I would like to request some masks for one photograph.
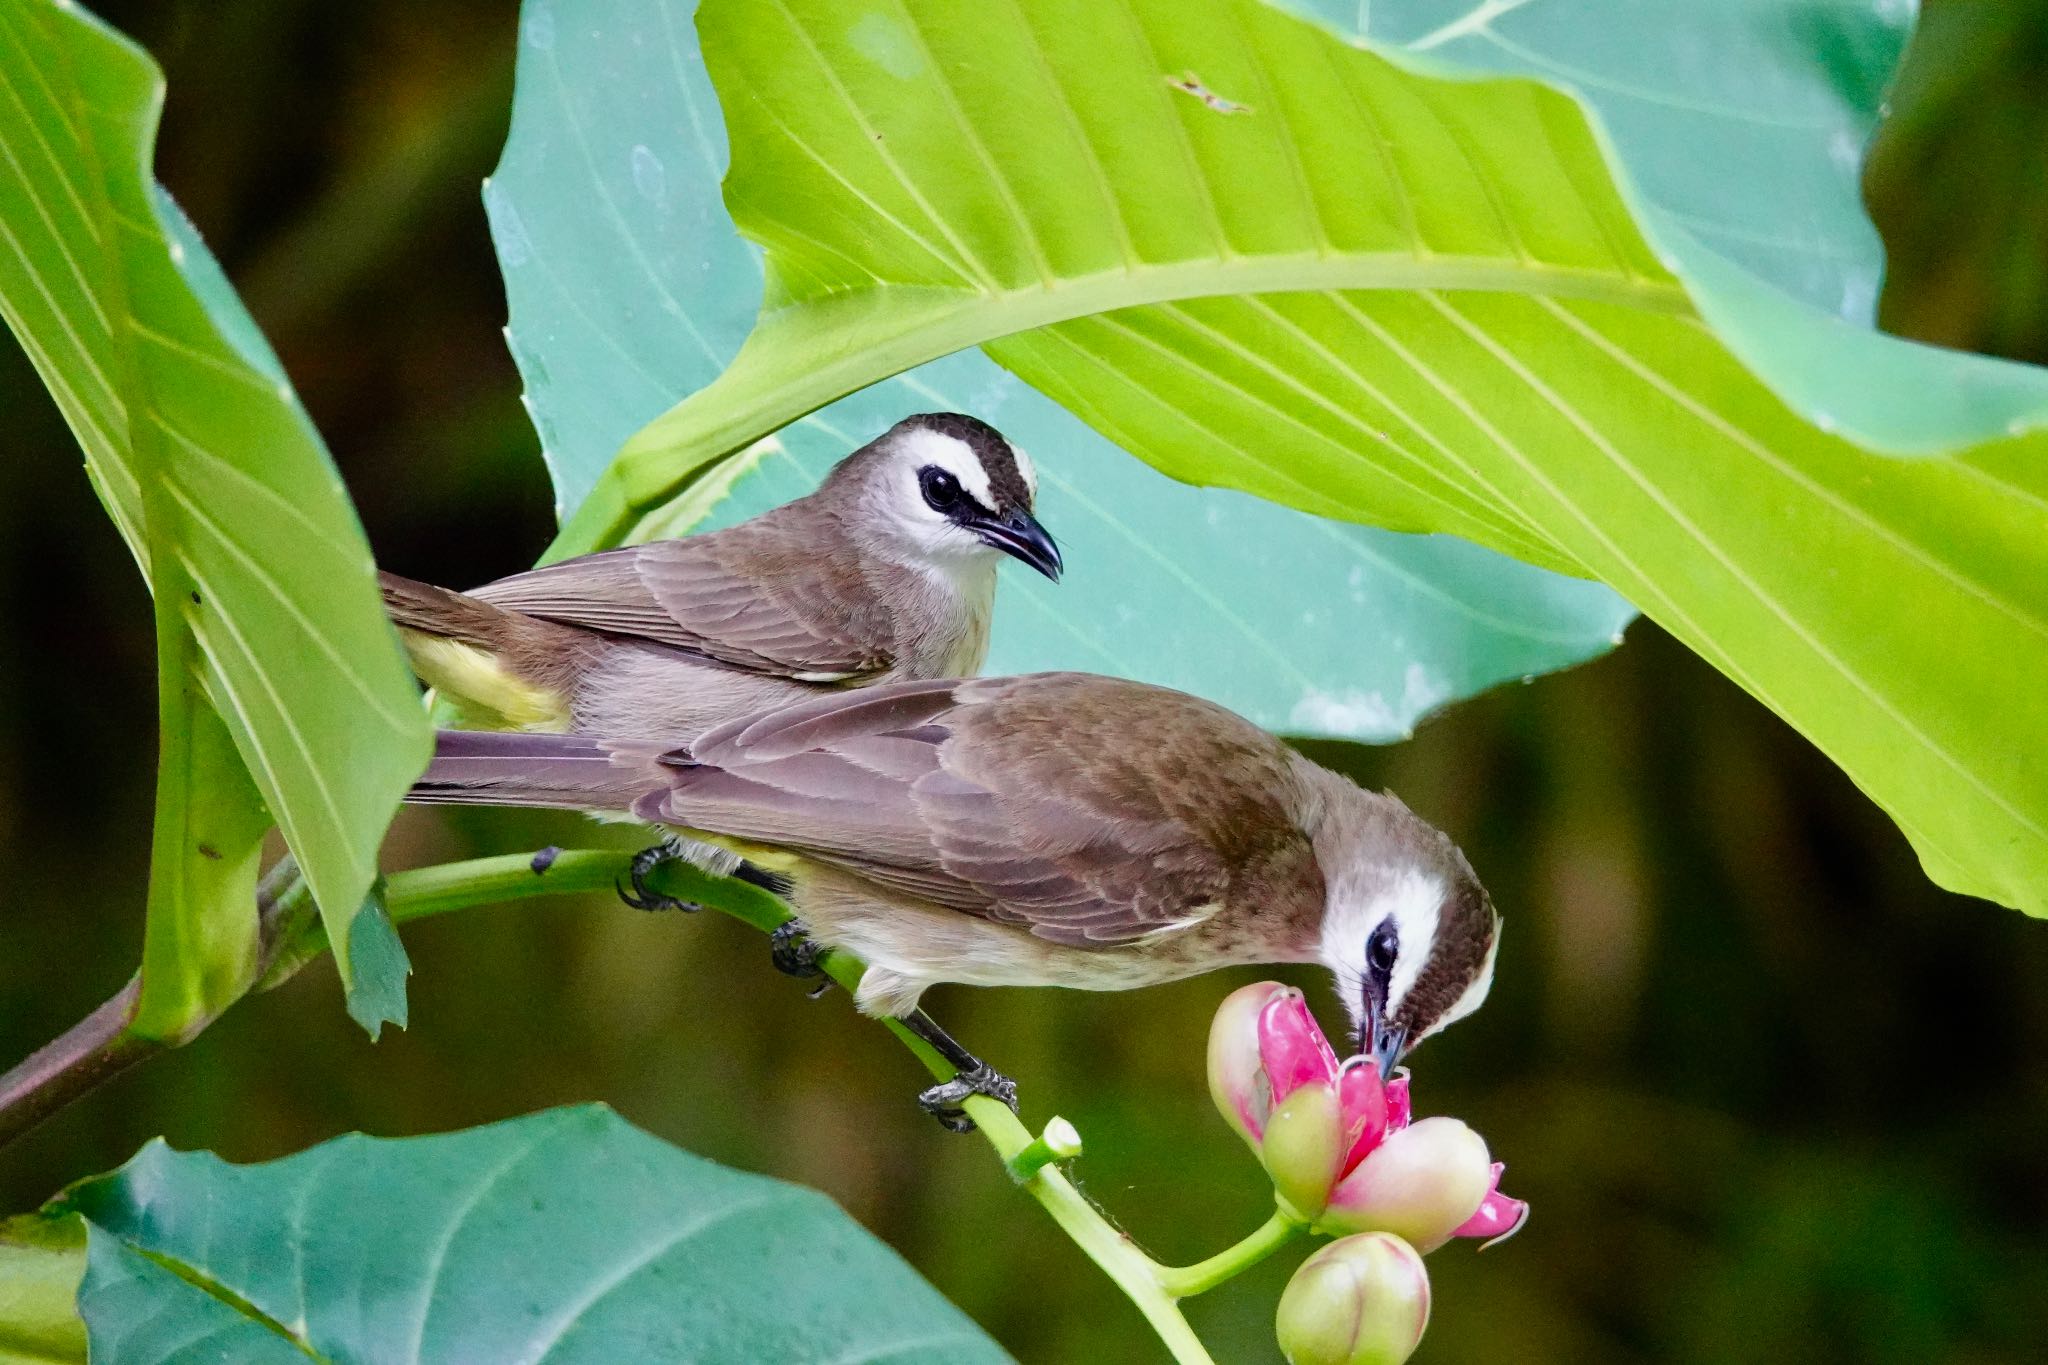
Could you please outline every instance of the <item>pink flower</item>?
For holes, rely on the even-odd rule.
[[[1298,990],[1267,981],[1236,991],[1221,1004],[1212,1024],[1208,1056],[1209,1086],[1218,1109],[1260,1157],[1285,1208],[1329,1232],[1393,1232],[1426,1252],[1459,1235],[1499,1240],[1520,1229],[1529,1207],[1498,1192],[1503,1165],[1492,1161],[1484,1140],[1459,1120],[1441,1117],[1412,1121],[1409,1079],[1404,1072],[1383,1085],[1369,1058],[1355,1056],[1340,1063]]]
[[[1376,1071],[1361,1057],[1341,1065],[1298,990],[1269,982],[1243,988],[1225,999],[1211,1027],[1208,1070],[1212,1097],[1221,1113],[1260,1156],[1286,1206],[1306,1220],[1317,1217],[1337,1180],[1380,1141],[1386,1130],[1389,1099]]]

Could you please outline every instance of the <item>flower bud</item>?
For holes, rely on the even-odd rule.
[[[1346,1146],[1340,1120],[1340,1102],[1335,1088],[1324,1082],[1313,1082],[1299,1086],[1273,1110],[1266,1124],[1260,1155],[1278,1196],[1286,1208],[1308,1221],[1320,1215],[1338,1177]]]
[[[1449,1117],[1430,1117],[1392,1133],[1336,1186],[1320,1221],[1324,1227],[1341,1232],[1385,1231],[1397,1234],[1425,1253],[1440,1246],[1473,1217],[1491,1189],[1492,1171],[1486,1143],[1464,1123]]]
[[[1272,1102],[1271,1086],[1260,1057],[1258,1020],[1266,1005],[1289,989],[1277,982],[1260,982],[1235,991],[1223,1001],[1213,1020],[1208,1042],[1208,1078],[1212,1099],[1225,1120],[1257,1151]]]
[[[1282,1295],[1276,1315],[1276,1337],[1289,1365],[1398,1365],[1407,1360],[1424,1334],[1430,1311],[1430,1287],[1420,1254],[1399,1238],[1380,1232],[1342,1238],[1322,1248],[1300,1266]]]

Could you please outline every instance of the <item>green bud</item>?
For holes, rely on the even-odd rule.
[[[1345,1237],[1324,1247],[1301,1265],[1282,1294],[1276,1316],[1276,1338],[1289,1365],[1402,1365],[1421,1341],[1430,1314],[1430,1287],[1421,1256],[1402,1239],[1382,1232]]]
[[[1346,1136],[1341,1127],[1340,1099],[1334,1086],[1315,1081],[1298,1087],[1268,1117],[1260,1154],[1281,1202],[1304,1220],[1313,1220],[1322,1212],[1346,1154]]]

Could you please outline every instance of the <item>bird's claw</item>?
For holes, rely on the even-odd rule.
[[[654,890],[647,885],[646,879],[660,866],[673,861],[687,861],[679,845],[672,838],[664,840],[637,853],[629,866],[630,889],[615,881],[615,888],[620,899],[628,906],[645,911],[662,911],[671,910],[694,913],[704,908],[699,904],[682,900]]]
[[[929,1087],[918,1095],[917,1103],[951,1133],[973,1132],[976,1125],[961,1105],[970,1096],[980,1095],[999,1100],[1014,1112],[1018,1109],[1016,1082],[981,1062],[958,1073],[952,1080]]]
[[[779,972],[800,979],[819,978],[819,985],[810,994],[814,1000],[831,986],[831,978],[825,975],[821,962],[828,950],[810,938],[806,927],[800,919],[791,918],[776,927],[770,934],[772,963]]]

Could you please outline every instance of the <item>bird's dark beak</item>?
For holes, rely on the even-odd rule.
[[[1375,1013],[1371,1030],[1371,1055],[1383,1084],[1390,1081],[1403,1052],[1408,1030],[1400,1026],[1390,1026]]]
[[[1408,1033],[1407,1026],[1391,1026],[1386,1019],[1386,984],[1383,977],[1369,974],[1363,984],[1363,1005],[1359,1044],[1365,1045],[1384,1085],[1390,1080],[1402,1056]]]
[[[1014,557],[1057,583],[1064,567],[1061,554],[1053,538],[1028,510],[1018,506],[1000,517],[975,517],[968,524],[984,543]]]

